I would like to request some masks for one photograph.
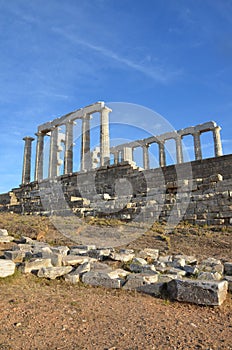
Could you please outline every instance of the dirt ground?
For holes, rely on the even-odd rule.
[[[32,349],[45,350],[66,349],[107,350],[198,349],[232,349],[232,298],[230,294],[221,307],[206,307],[162,300],[141,293],[84,286],[84,284],[70,285],[61,280],[50,281],[31,275],[22,275],[16,272],[16,275],[0,280],[1,297],[0,302],[1,311],[0,318],[0,349],[5,350]],[[174,233],[167,235],[163,233],[162,225],[155,225],[149,232],[127,246],[135,249],[139,249],[147,247],[158,248],[165,254],[181,253],[194,255],[200,259],[208,256],[220,258],[232,261],[232,228],[224,228],[208,227],[202,228],[184,225],[175,229]],[[44,240],[54,244],[73,244],[67,239],[58,233],[45,218],[19,216],[7,214],[0,214],[0,228],[7,228],[8,232],[16,237],[26,235],[35,238],[40,234]],[[9,248],[12,244],[1,244],[1,251]]]

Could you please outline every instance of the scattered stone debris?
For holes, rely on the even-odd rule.
[[[102,286],[108,288],[122,288],[126,290],[134,290],[161,298],[204,305],[221,305],[226,298],[227,291],[232,292],[232,262],[209,258],[199,261],[194,256],[178,255],[161,255],[159,250],[147,248],[137,252],[130,249],[97,248],[96,246],[59,246],[55,247],[43,242],[23,237],[20,242],[15,240],[13,250],[5,250],[4,255],[0,260],[0,277],[3,278],[14,274],[15,270],[19,269],[22,273],[32,273],[41,278],[53,279],[62,278],[69,283],[74,284],[80,282],[94,286]],[[7,230],[0,229],[0,238],[6,243],[15,239],[9,236]],[[112,264],[118,266],[113,269]]]

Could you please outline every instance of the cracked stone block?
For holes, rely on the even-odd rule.
[[[3,278],[14,274],[15,270],[15,266],[16,266],[14,262],[10,260],[2,259],[0,259],[0,277]]]
[[[167,294],[170,299],[185,302],[193,303],[201,305],[209,305],[216,306],[222,304],[226,298],[228,287],[228,281],[207,281],[184,279],[186,280],[175,279],[167,283]]]
[[[213,258],[209,258],[204,260],[197,266],[199,270],[199,271],[212,272],[219,272],[217,273],[223,274],[224,270],[224,266],[220,260]]]
[[[72,267],[70,266],[64,266],[60,267],[43,267],[39,269],[37,276],[39,277],[51,279],[55,279],[58,277],[60,277],[69,273],[70,271],[71,273]]]

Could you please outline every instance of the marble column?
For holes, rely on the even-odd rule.
[[[24,185],[28,183],[30,183],[31,167],[31,155],[32,141],[34,141],[34,138],[30,137],[27,136],[22,139],[25,141],[24,150],[23,167],[22,178],[22,185]]]
[[[182,139],[180,135],[177,135],[176,139],[175,137],[176,145],[176,160],[177,164],[179,164],[183,162],[183,154],[182,143]]]
[[[142,147],[143,149],[143,167],[146,171],[147,170],[150,168],[149,153],[149,145],[147,144]]]
[[[65,130],[65,144],[64,163],[64,174],[68,174],[73,172],[73,127],[75,123],[76,122],[70,121],[68,121],[65,125],[66,129]]]
[[[88,170],[91,168],[91,164],[90,145],[90,122],[91,116],[89,115],[84,115],[82,119],[82,132],[81,151],[81,170]]]
[[[159,161],[160,167],[162,167],[166,166],[166,160],[165,149],[164,145],[165,141],[161,141],[158,143],[159,147]]]
[[[108,165],[110,160],[110,148],[109,129],[109,114],[112,110],[106,107],[104,107],[101,112],[101,116],[100,135],[100,164],[101,166]]]
[[[202,159],[201,140],[200,142],[200,133],[198,130],[196,133],[195,131],[193,135],[194,139],[194,148],[195,156],[195,160],[199,160]]]
[[[39,181],[43,179],[43,166],[44,148],[44,138],[45,134],[40,132],[35,134],[37,136],[36,155],[35,169],[35,173],[34,178],[35,176],[35,181]]]
[[[54,127],[51,131],[50,140],[50,145],[49,164],[49,178],[53,178],[57,176],[59,176],[59,170],[58,151],[58,137],[59,129],[58,127]]]
[[[123,159],[124,161],[128,161],[129,163],[133,162],[132,148],[130,147],[124,147],[123,150]]]
[[[220,132],[221,128],[218,126],[216,127],[212,130],[213,132],[214,143],[215,157],[222,156],[223,154],[222,149],[222,145],[221,141]]]

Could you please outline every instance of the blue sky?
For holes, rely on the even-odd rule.
[[[223,149],[225,154],[231,153],[232,140],[231,135],[232,95],[232,0],[226,0],[65,0],[0,0],[0,118],[1,128],[0,151],[1,166],[0,175],[0,192],[4,192],[20,185],[23,153],[23,136],[35,134],[37,125],[97,101],[107,101],[136,103],[156,111],[168,120],[175,129],[186,127],[214,119],[222,128]]]

